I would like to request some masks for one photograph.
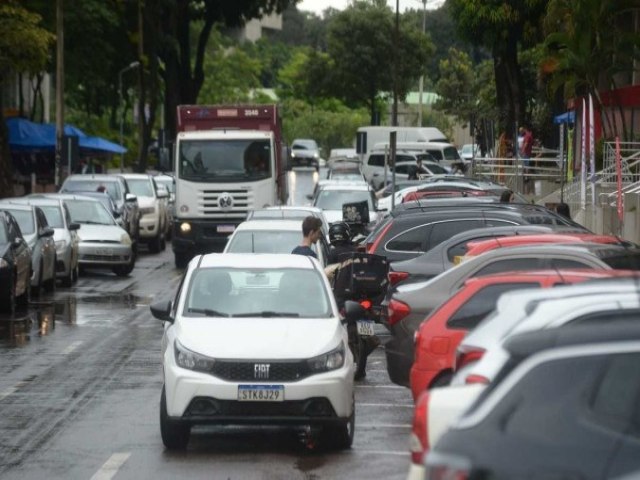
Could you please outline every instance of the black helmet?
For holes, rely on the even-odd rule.
[[[351,240],[351,234],[350,229],[347,223],[344,222],[332,223],[329,229],[329,238],[331,243],[338,242],[347,242]]]

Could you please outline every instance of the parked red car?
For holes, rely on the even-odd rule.
[[[613,244],[623,245],[629,243],[617,237],[610,235],[600,235],[588,233],[551,233],[549,234],[519,235],[469,242],[467,246],[466,256],[470,257],[479,255],[487,251],[499,248],[532,244],[551,243],[590,243]]]
[[[545,270],[502,273],[467,279],[462,288],[430,314],[421,324],[415,335],[415,351],[414,362],[410,371],[410,384],[414,401],[425,389],[448,384],[454,371],[456,349],[468,331],[472,329],[488,314],[493,310],[499,297],[504,292],[528,288],[543,288],[566,284],[571,284],[593,279],[632,274],[625,271],[615,270]]]

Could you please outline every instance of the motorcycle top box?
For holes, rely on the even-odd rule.
[[[387,259],[383,256],[358,252],[345,255],[336,273],[334,281],[334,291],[340,291],[346,297],[355,298],[361,295],[365,295],[369,297],[374,297],[385,292],[387,287],[388,281],[387,275],[389,270],[389,265]]]

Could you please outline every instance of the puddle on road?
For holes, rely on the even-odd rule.
[[[13,316],[3,316],[0,320],[0,342],[8,345],[12,347],[20,347],[25,345],[34,337],[40,337],[48,335],[55,329],[56,316],[54,305],[38,305],[35,310],[23,313],[18,312]]]
[[[129,309],[134,309],[141,306],[147,306],[151,304],[154,299],[150,296],[140,296],[129,293],[122,293],[118,294],[78,294],[77,302],[80,304],[95,304],[105,306],[123,307]]]

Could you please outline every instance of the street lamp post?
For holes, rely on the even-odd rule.
[[[123,145],[124,139],[123,140],[124,132],[124,113],[123,102],[122,79],[122,75],[127,71],[138,67],[140,63],[138,61],[134,61],[126,67],[120,70],[118,77],[118,84],[119,104],[121,109],[120,120],[120,129],[119,133],[120,145]],[[124,173],[124,152],[120,159],[120,171]]]

